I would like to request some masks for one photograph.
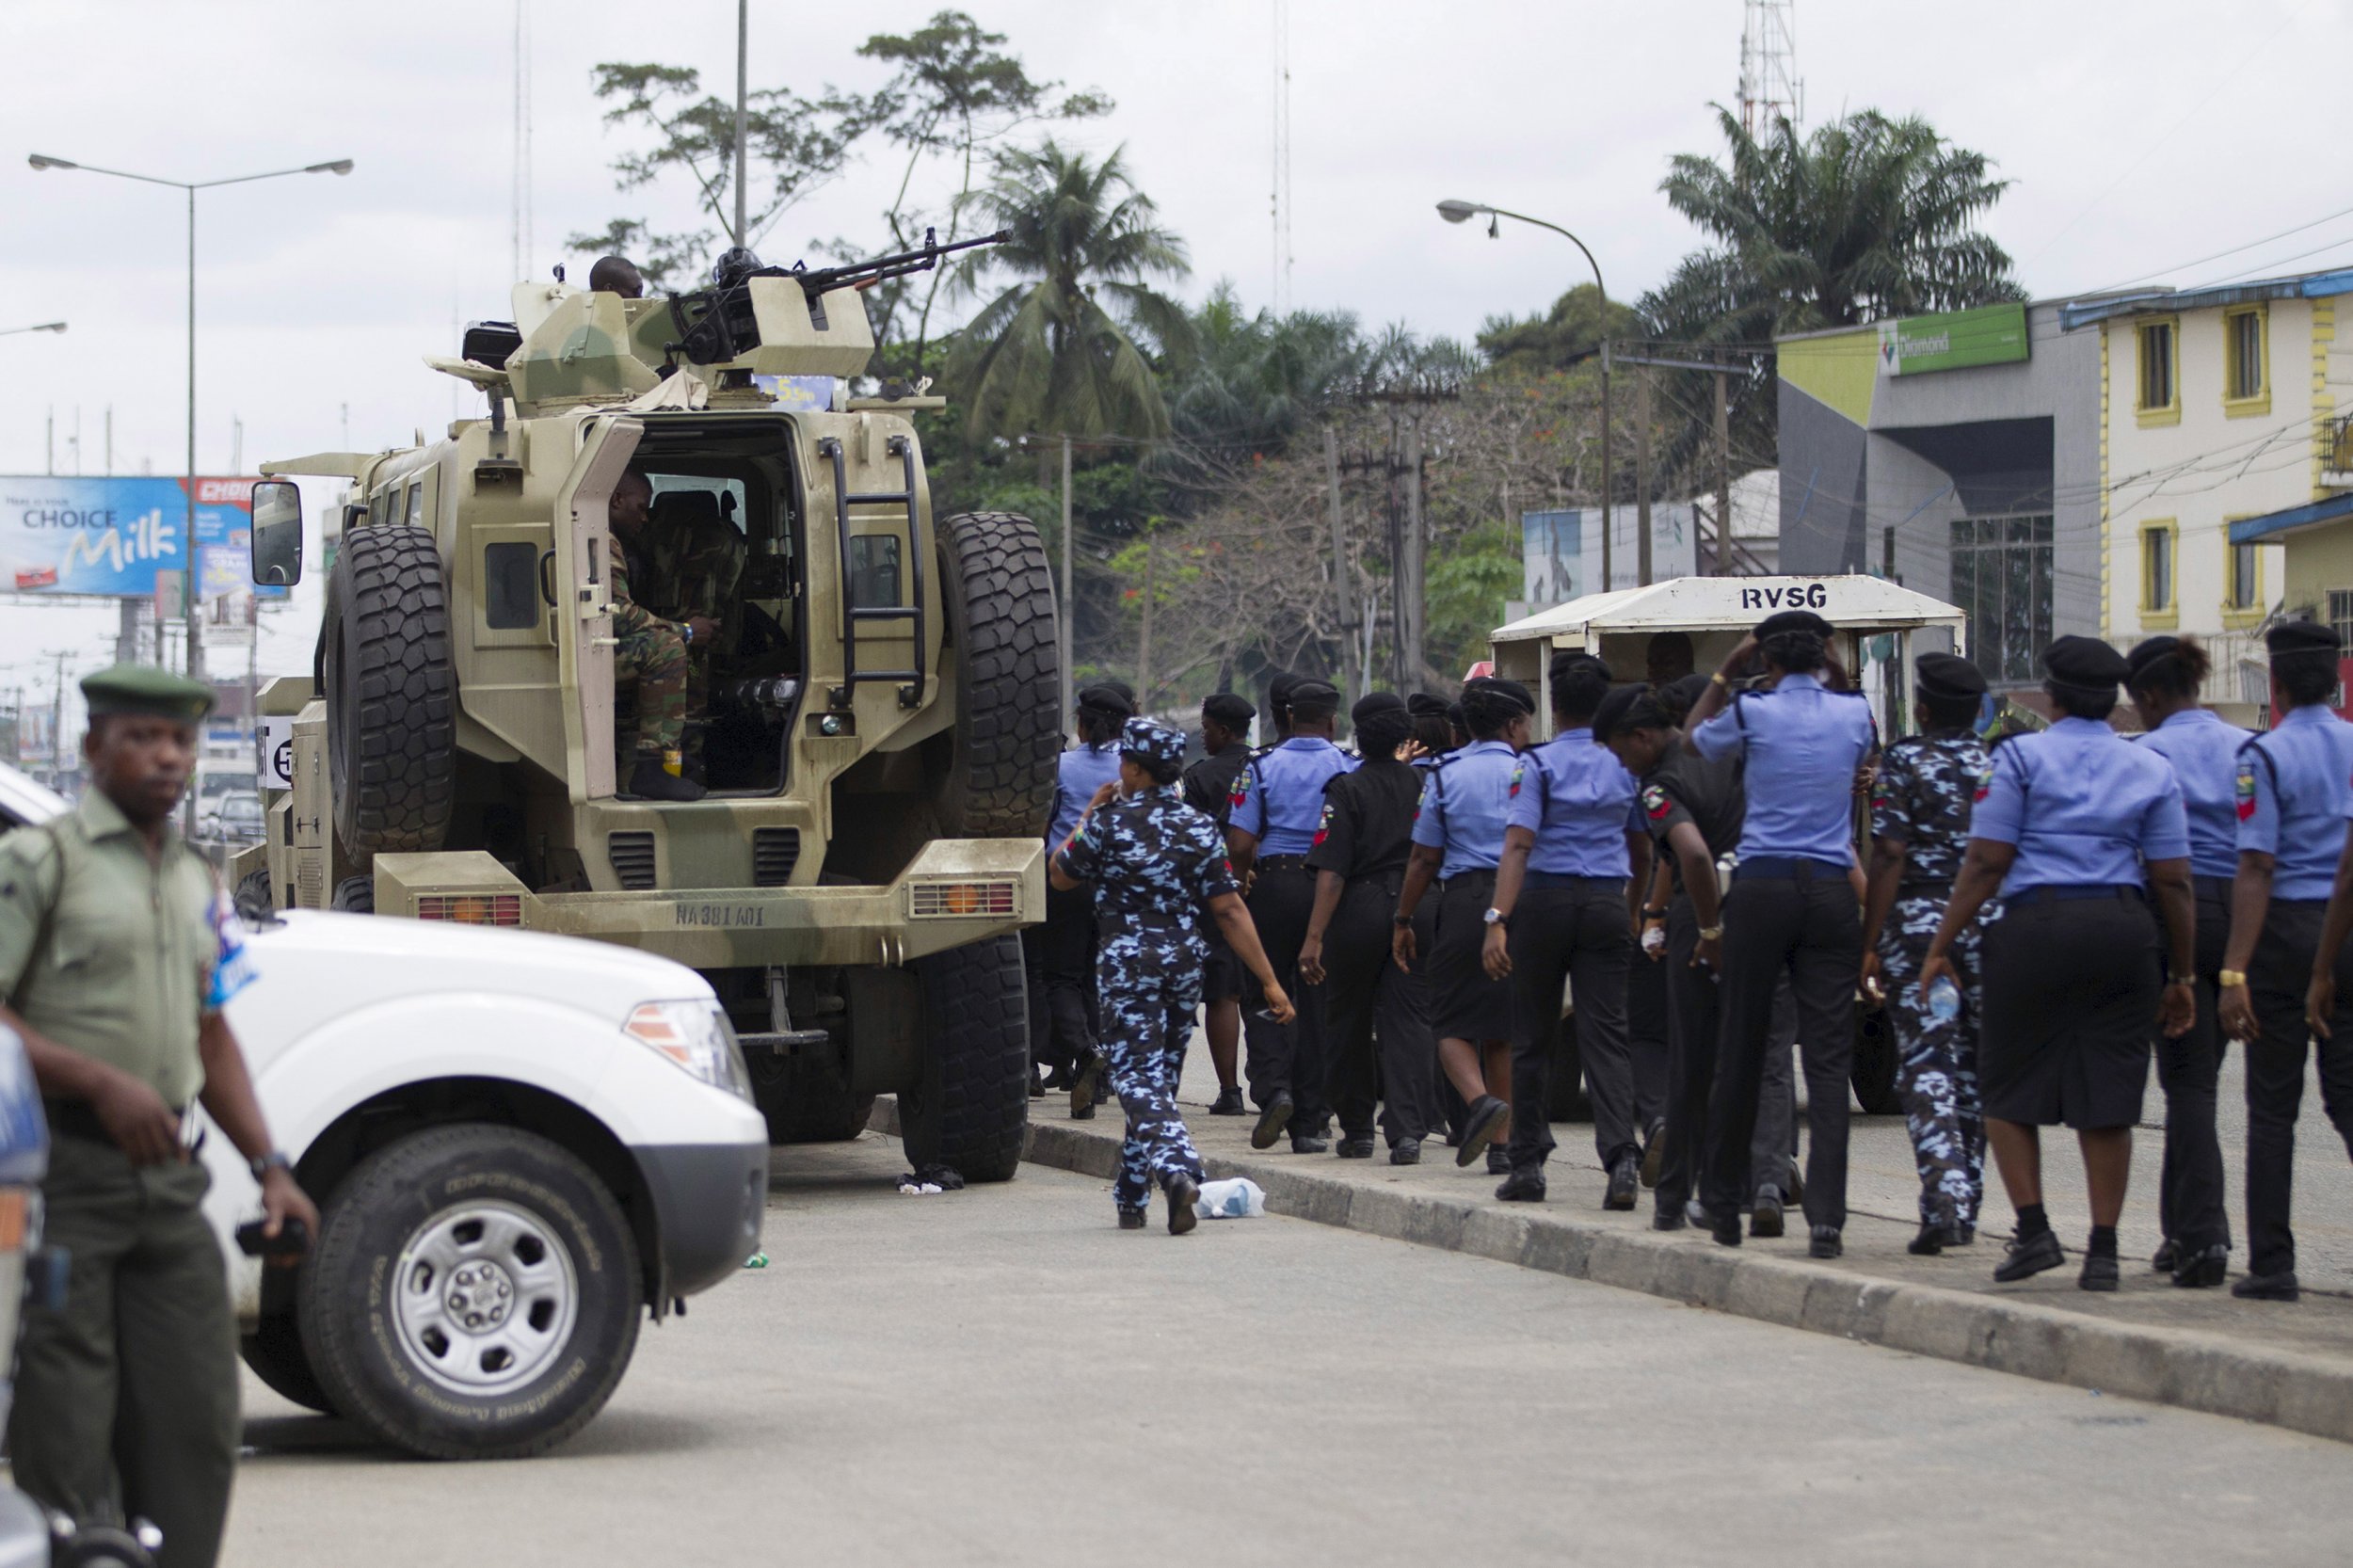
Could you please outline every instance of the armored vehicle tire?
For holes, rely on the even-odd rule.
[[[1026,984],[1019,936],[1008,934],[921,959],[916,964],[924,984],[927,1036],[919,1080],[901,1094],[901,1123],[908,1156],[917,1166],[944,1162],[971,1183],[1012,1179],[1020,1159],[1028,1116],[1029,1033]]]
[[[346,851],[357,857],[391,852],[429,852],[440,848],[450,821],[456,785],[455,680],[441,563],[429,532],[401,524],[350,529],[331,574],[321,636],[321,689],[328,700],[327,740],[335,833]]]
[[[332,910],[362,914],[375,913],[373,878],[368,876],[354,876],[339,881],[331,893],[328,907]]]
[[[935,768],[934,805],[945,837],[1039,839],[1047,828],[1061,738],[1058,640],[1051,575],[1043,543],[1030,520],[1009,513],[953,515],[940,523],[941,584],[949,624],[947,640],[960,662],[961,696],[944,765]]]
[[[551,1141],[512,1128],[462,1123],[419,1130],[367,1156],[344,1178],[324,1207],[321,1237],[296,1276],[297,1323],[312,1365],[337,1412],[381,1441],[426,1458],[520,1458],[546,1450],[579,1431],[605,1403],[632,1358],[640,1322],[640,1269],[633,1235],[611,1192],[583,1162]]]
[[[767,1120],[771,1144],[779,1144],[851,1141],[868,1126],[875,1096],[855,1092],[843,1082],[840,1071],[829,1063],[795,1059],[772,1065],[765,1064],[751,1070],[755,1102]]]
[[[1897,1114],[1904,1109],[1897,1085],[1898,1046],[1889,1015],[1884,1007],[1858,1007],[1853,1061],[1849,1078],[1862,1112],[1871,1114]]]

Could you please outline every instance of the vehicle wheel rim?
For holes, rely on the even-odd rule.
[[[415,1230],[403,1247],[395,1275],[393,1315],[402,1348],[424,1377],[451,1392],[477,1398],[500,1394],[526,1384],[562,1352],[577,1321],[580,1290],[569,1252],[537,1217],[519,1208],[497,1202],[479,1202],[442,1210]]]

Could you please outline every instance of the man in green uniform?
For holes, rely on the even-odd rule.
[[[55,1142],[43,1191],[47,1239],[70,1251],[72,1273],[62,1309],[31,1311],[25,1321],[8,1435],[17,1486],[41,1503],[86,1522],[146,1517],[163,1531],[163,1568],[204,1568],[217,1557],[239,1441],[236,1352],[223,1255],[200,1207],[209,1183],[186,1119],[198,1103],[254,1168],[270,1237],[296,1221],[315,1237],[319,1216],[271,1141],[237,1042],[219,1010],[227,982],[215,973],[221,942],[214,873],[168,825],[196,764],[198,725],[213,703],[207,688],[157,670],[123,664],[83,680],[91,724],[83,744],[93,784],[74,813],[0,840],[0,1021],[24,1037]]]
[[[617,668],[635,675],[636,728],[632,768],[623,789],[629,795],[656,800],[689,801],[703,798],[705,789],[683,776],[682,738],[686,715],[690,646],[716,634],[716,623],[697,615],[675,623],[657,615],[632,595],[632,581],[647,574],[645,532],[652,495],[650,481],[640,470],[631,469],[616,483],[608,504],[609,586]]]

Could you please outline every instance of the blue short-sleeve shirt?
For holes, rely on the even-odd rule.
[[[1469,872],[1495,869],[1498,864],[1513,799],[1534,781],[1527,760],[1503,741],[1477,741],[1449,755],[1440,765],[1429,772],[1412,831],[1415,844],[1443,851],[1440,878],[1449,878]]]
[[[2187,709],[2173,714],[2141,739],[2140,746],[2164,758],[2173,769],[2182,789],[2188,827],[2192,873],[2203,877],[2232,877],[2237,870],[2238,824],[2235,790],[2239,747],[2251,737],[2207,709]]]
[[[1978,787],[1970,825],[1970,838],[2015,845],[2018,854],[2000,889],[2006,901],[2031,888],[2071,885],[2138,885],[2144,880],[2143,861],[2187,858],[2190,841],[2180,783],[2166,760],[2118,736],[2105,722],[2068,715],[2042,731],[2015,737],[1997,747]]]
[[[1690,740],[1702,756],[1715,761],[1737,753],[1745,756],[1746,815],[1738,853],[1743,861],[1762,857],[1809,858],[1845,867],[1852,862],[1855,775],[1876,748],[1876,728],[1867,701],[1858,693],[1830,690],[1811,674],[1787,674],[1769,692],[1745,692],[1696,729]]]
[[[1358,760],[1321,737],[1296,736],[1253,759],[1237,776],[1229,805],[1227,827],[1251,833],[1257,840],[1257,856],[1304,856],[1312,848],[1323,804],[1325,785],[1335,776],[1354,770]]]
[[[2345,841],[2345,819],[2353,803],[2353,728],[2324,706],[2316,704],[2290,710],[2270,732],[2247,739],[2238,750],[2234,786],[2237,818],[2236,849],[2275,856],[2272,897],[2279,900],[2317,901],[2329,897],[2338,860]]]
[[[1060,753],[1053,809],[1047,840],[1049,853],[1064,842],[1076,826],[1089,802],[1103,784],[1118,781],[1120,760],[1117,743],[1085,744]]]
[[[1608,747],[1594,742],[1590,726],[1571,728],[1527,755],[1532,765],[1507,810],[1507,826],[1526,828],[1536,834],[1529,861],[1529,869],[1546,873],[1624,879],[1632,872],[1626,833],[1646,831],[1637,802],[1639,783]]]

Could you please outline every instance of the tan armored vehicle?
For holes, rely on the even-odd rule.
[[[1043,915],[1043,837],[1059,739],[1055,616],[1047,559],[1032,524],[1011,515],[933,516],[912,411],[940,404],[920,395],[850,400],[837,411],[779,402],[766,377],[862,375],[873,347],[858,283],[936,262],[930,248],[822,274],[762,269],[743,254],[694,296],[639,300],[552,283],[519,286],[512,322],[471,328],[460,359],[428,361],[488,393],[488,416],[452,424],[446,440],[376,455],[328,454],[263,465],[264,474],[332,475],[353,481],[312,679],[273,683],[264,712],[293,718],[288,788],[271,799],[267,842],[238,860],[242,889],[276,903],[561,932],[658,952],[705,972],[729,1014],[777,1141],[854,1137],[877,1092],[898,1092],[912,1158],[987,1181],[1013,1175],[1028,1113],[1026,997],[1017,929]],[[696,562],[680,583],[638,576],[631,597],[668,620],[701,614],[720,630],[696,645],[687,746],[710,792],[693,803],[628,796],[635,678],[617,668],[607,544],[611,494],[632,468],[653,489],[643,552]],[[255,577],[267,584],[300,576],[301,501],[292,483],[256,489]]]

